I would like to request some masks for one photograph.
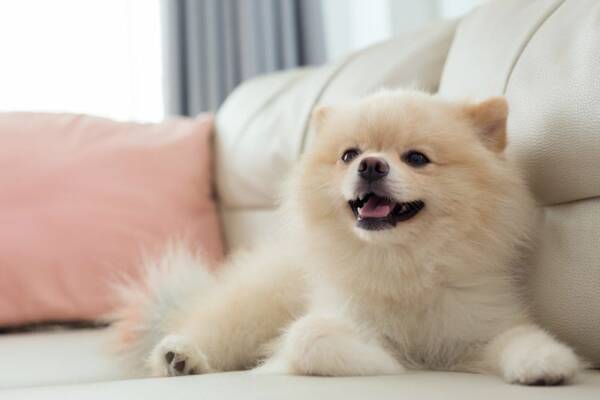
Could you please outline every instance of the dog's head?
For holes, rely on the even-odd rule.
[[[364,241],[382,243],[407,243],[412,240],[426,240],[425,234],[442,229],[448,234],[471,224],[491,223],[511,210],[505,203],[512,201],[508,191],[514,190],[515,196],[526,196],[520,178],[507,164],[503,154],[506,144],[507,102],[499,97],[476,103],[454,102],[419,92],[382,92],[353,104],[318,108],[312,117],[316,134],[313,145],[302,163],[296,195],[304,215],[312,226],[319,224],[352,233]]]

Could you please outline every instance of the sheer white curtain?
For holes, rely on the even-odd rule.
[[[161,41],[159,0],[0,0],[0,111],[10,111],[14,110],[89,113],[119,119],[146,121],[162,120],[163,114]]]

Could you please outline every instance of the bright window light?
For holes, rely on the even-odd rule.
[[[159,0],[0,0],[0,111],[35,111],[88,113],[122,120],[157,121],[163,118],[162,66]]]

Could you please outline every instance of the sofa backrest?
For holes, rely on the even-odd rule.
[[[459,26],[444,69],[439,91],[446,96],[482,98],[493,95],[505,95],[509,102],[509,152],[523,168],[530,184],[544,211],[540,245],[530,266],[529,286],[535,315],[541,324],[572,345],[583,355],[600,365],[600,2],[596,0],[503,0],[486,5],[465,18]]]

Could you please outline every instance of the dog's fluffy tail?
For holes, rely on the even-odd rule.
[[[182,244],[171,244],[161,258],[145,261],[141,280],[126,280],[116,286],[117,301],[119,305],[109,319],[113,321],[111,326],[112,336],[117,352],[129,366],[143,368],[150,351],[166,334],[170,333],[170,323],[178,313],[193,297],[210,290],[214,284],[214,277],[199,256],[192,253]]]

